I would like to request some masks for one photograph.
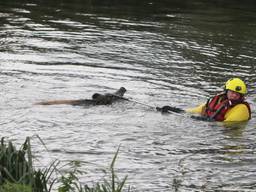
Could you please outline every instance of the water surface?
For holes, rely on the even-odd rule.
[[[155,106],[169,105],[186,108],[205,102],[207,98],[221,91],[226,80],[235,76],[241,77],[248,85],[249,93],[247,98],[253,108],[255,97],[256,25],[255,6],[253,2],[243,3],[230,3],[218,1],[208,2],[201,1],[168,3],[163,1],[153,2],[142,1],[138,3],[129,0],[122,4],[114,2],[48,1],[18,1],[0,2],[0,56],[1,60],[0,69],[1,98],[0,113],[1,136],[13,140],[18,144],[22,143],[27,136],[39,135],[47,145],[49,151],[45,150],[41,143],[36,138],[32,141],[38,165],[48,165],[55,157],[63,161],[78,160],[85,162],[82,167],[88,174],[81,177],[82,182],[93,182],[101,179],[103,174],[101,169],[109,165],[119,145],[121,146],[116,166],[117,171],[121,176],[128,175],[128,183],[137,191],[174,191],[173,183],[178,181],[180,191],[212,191],[216,190],[237,191],[252,191],[256,190],[255,175],[255,113],[253,109],[252,120],[242,125],[225,125],[221,123],[196,121],[190,118],[188,114],[184,115],[173,114],[163,115],[145,106],[127,101],[118,102],[110,106],[101,106],[87,107],[63,105],[51,106],[37,106],[32,103],[46,100],[90,98],[93,93],[113,92],[123,85],[127,90],[126,97]]]

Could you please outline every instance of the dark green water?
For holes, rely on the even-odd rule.
[[[22,144],[26,136],[40,135],[50,151],[45,151],[44,147],[35,138],[33,145],[39,166],[48,164],[55,158],[65,160],[78,160],[86,162],[81,168],[89,173],[81,177],[82,182],[92,182],[100,179],[103,174],[100,168],[109,165],[117,147],[121,144],[120,152],[116,167],[119,174],[128,176],[128,183],[137,191],[175,191],[173,181],[179,181],[178,191],[255,191],[255,161],[256,132],[255,125],[255,86],[256,74],[255,70],[256,52],[256,3],[252,1],[149,1],[74,1],[44,1],[8,1],[0,3],[0,78],[1,96],[0,115],[1,135]],[[44,100],[90,98],[93,93],[113,92],[123,85],[127,90],[126,96],[141,102],[156,106],[170,105],[186,108],[205,102],[208,97],[222,90],[224,82],[234,76],[241,77],[248,85],[249,92],[247,99],[252,105],[252,120],[242,125],[225,125],[221,123],[195,121],[187,115],[163,115],[139,104],[123,101],[110,106],[76,107],[67,105],[49,106],[36,106],[32,103]]]

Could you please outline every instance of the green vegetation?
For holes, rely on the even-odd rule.
[[[5,142],[3,137],[1,140],[0,153],[0,192],[51,192],[54,185],[58,192],[119,192],[123,191],[123,188],[127,179],[127,175],[121,182],[116,175],[114,169],[114,165],[119,151],[119,147],[114,157],[110,167],[110,177],[109,181],[105,180],[101,182],[96,183],[93,187],[89,187],[89,185],[82,185],[79,181],[78,175],[83,174],[83,172],[79,170],[80,162],[74,161],[67,164],[72,167],[66,174],[62,175],[60,170],[56,167],[59,165],[59,161],[55,161],[47,168],[43,170],[37,170],[33,167],[32,160],[32,155],[31,150],[30,140],[29,136],[19,150],[17,150],[10,140],[6,146]],[[54,171],[57,176],[53,177]],[[129,187],[127,191],[130,191]]]
[[[11,191],[18,190],[22,185],[25,189],[26,192],[30,188],[34,192],[41,192],[50,191],[52,183],[49,183],[50,173],[50,168],[43,171],[39,169],[40,170],[34,170],[32,162],[32,158],[30,142],[30,138],[28,137],[25,142],[19,150],[16,150],[15,146],[10,142],[6,145],[3,138],[1,139],[0,152],[0,184],[2,188],[6,188]],[[16,185],[11,186],[12,183]]]
[[[24,184],[10,183],[9,182],[4,184],[0,187],[0,191],[3,192],[32,192],[32,188],[30,186],[22,185]]]

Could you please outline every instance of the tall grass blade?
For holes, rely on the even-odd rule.
[[[128,177],[129,176],[125,176],[125,177],[121,183],[119,185],[117,189],[117,192],[121,192],[124,185]]]
[[[29,181],[30,187],[31,185],[31,188],[34,183],[33,170],[32,170],[33,168],[32,155],[30,142],[30,138],[28,137],[27,136],[25,143],[24,142],[24,146],[27,150],[28,162],[28,167]]]
[[[119,154],[120,146],[121,145],[119,145],[116,153],[115,154],[110,166],[111,169],[115,168],[114,167],[115,162],[117,158],[118,152]]]
[[[39,135],[38,134],[34,135],[36,136],[45,148],[48,152],[49,152],[49,151],[46,145]]]

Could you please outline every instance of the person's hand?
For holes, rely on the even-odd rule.
[[[206,121],[210,122],[215,121],[211,118],[206,116],[193,116],[192,114],[191,118],[197,120],[202,121]]]
[[[163,113],[174,112],[179,113],[184,112],[184,110],[176,107],[166,106],[162,106],[164,107],[156,107],[157,111],[159,111]]]
[[[156,107],[156,110],[162,112],[162,107]]]
[[[163,113],[167,113],[169,111],[170,107],[171,106],[164,106],[162,107],[156,107],[157,111],[159,111]]]

